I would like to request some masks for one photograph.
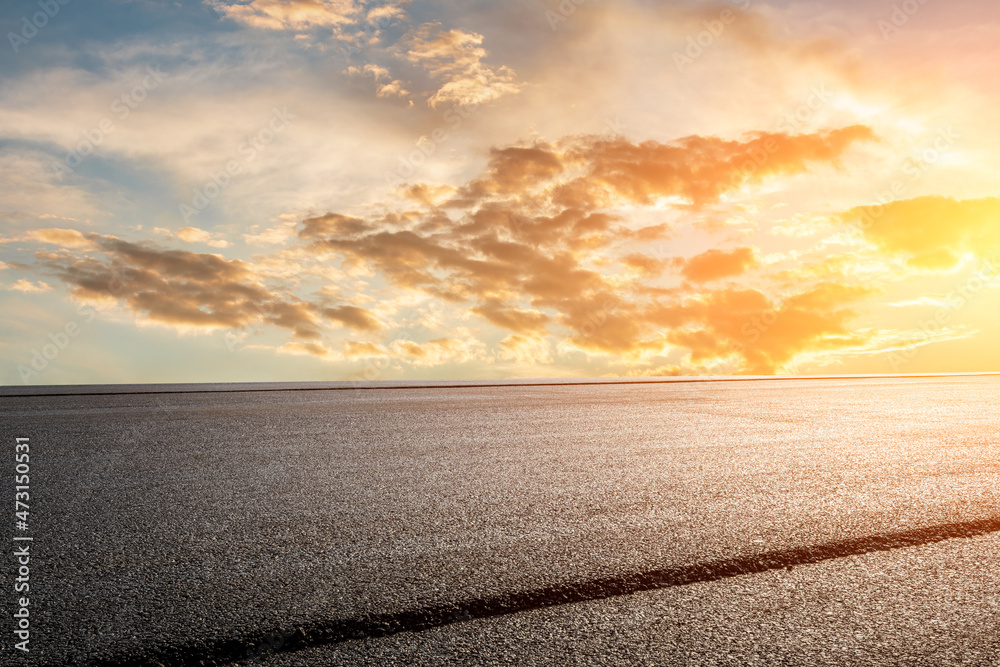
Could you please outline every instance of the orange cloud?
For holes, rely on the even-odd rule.
[[[491,300],[471,309],[473,313],[478,314],[497,326],[508,330],[526,334],[540,334],[546,332],[546,326],[550,319],[546,314],[536,310],[520,310],[516,308],[506,307],[499,301]]]
[[[666,267],[670,264],[669,260],[659,259],[640,253],[633,253],[622,258],[622,263],[626,266],[641,271],[650,276],[656,276],[663,272]]]
[[[454,188],[446,186],[423,184],[413,184],[403,188],[403,195],[414,202],[428,207],[435,205],[449,195],[453,193]]]
[[[754,249],[749,247],[742,247],[729,251],[711,249],[701,254],[684,261],[681,272],[684,277],[692,282],[703,283],[740,275],[757,266],[759,262]]]
[[[717,290],[692,301],[689,286],[743,275],[761,264],[754,248],[713,249],[685,260],[658,259],[633,250],[635,243],[668,236],[671,228],[663,224],[631,230],[617,214],[595,209],[595,202],[615,198],[647,204],[653,195],[682,196],[698,206],[749,180],[804,171],[813,163],[835,163],[851,143],[873,137],[869,128],[858,126],[808,135],[755,134],[743,142],[697,137],[666,144],[575,138],[561,143],[493,148],[483,174],[456,188],[454,197],[442,205],[366,219],[332,213],[303,220],[299,233],[312,253],[339,255],[346,264],[368,266],[396,286],[467,306],[470,312],[511,333],[499,350],[510,358],[532,354],[532,342],[559,331],[575,349],[632,359],[665,354],[678,347],[688,349],[691,364],[730,358],[742,368],[774,372],[803,352],[858,343],[845,327],[855,313],[847,306],[861,297],[846,287],[840,292],[829,286],[798,295],[778,308],[758,291]],[[777,308],[781,311],[780,323],[772,325],[751,344],[741,330],[753,317]],[[648,284],[671,267],[689,284],[683,289]],[[397,340],[392,352],[420,359],[429,348],[410,349]],[[581,194],[598,192],[573,203],[563,186],[572,183]],[[757,154],[758,148],[766,154],[745,171],[743,161]]]
[[[851,306],[861,299],[874,293],[873,289],[837,283],[823,283],[805,291],[791,296],[780,304],[774,303],[758,290],[727,289],[711,292],[689,302],[654,309],[646,315],[649,320],[670,329],[666,336],[669,343],[690,349],[690,359],[693,363],[736,358],[745,372],[756,374],[773,374],[802,353],[856,346],[868,341],[867,335],[852,331],[848,325],[857,313]]]
[[[562,335],[564,344],[589,353],[614,356],[633,364],[649,358],[665,369],[663,355],[686,353],[687,363],[699,367],[728,361],[743,371],[774,372],[805,352],[856,345],[860,339],[846,329],[855,312],[851,306],[868,292],[834,282],[796,293],[778,306],[760,292],[733,287],[692,295],[693,286],[741,276],[760,264],[754,248],[712,249],[688,259],[660,259],[636,250],[639,244],[671,235],[667,222],[631,229],[620,210],[602,208],[607,201],[644,205],[661,196],[677,197],[695,208],[746,182],[805,170],[815,163],[835,164],[850,143],[872,137],[869,129],[858,126],[809,135],[754,134],[742,142],[692,136],[670,144],[576,137],[564,141],[493,148],[483,173],[458,186],[411,185],[400,190],[407,208],[362,218],[332,212],[306,218],[298,224],[294,263],[341,261],[337,274],[377,274],[392,286],[455,304],[508,333],[490,358],[504,360],[549,359],[550,335]],[[282,282],[295,272],[268,273],[252,264],[218,255],[164,249],[71,230],[36,230],[34,239],[76,246],[81,254],[62,253],[38,258],[79,296],[118,301],[144,319],[177,326],[244,328],[264,323],[288,331],[293,339],[281,351],[343,359],[379,356],[424,366],[486,358],[482,343],[469,332],[423,342],[404,339],[367,343],[349,342],[335,355],[322,339],[333,325],[371,334],[384,326],[370,310],[337,301],[341,290],[333,285],[319,291],[319,302],[298,297]],[[190,240],[206,238],[207,231],[191,228],[177,232]],[[753,317],[779,315],[754,333]],[[746,158],[753,160],[753,170],[743,169]],[[656,283],[674,279],[675,288]]]
[[[474,211],[447,226],[434,226],[422,232],[423,221],[415,220],[407,228],[399,229],[394,222],[344,222],[338,215],[305,221],[302,232],[315,252],[338,252],[348,261],[369,264],[398,286],[413,289],[450,301],[472,301],[471,311],[497,326],[519,334],[544,334],[551,318],[543,309],[553,309],[563,313],[562,321],[572,326],[577,320],[565,314],[576,305],[612,294],[614,287],[603,275],[582,265],[583,257],[619,241],[610,229],[609,217],[569,210],[553,216],[531,216],[516,224],[512,211],[486,208]],[[605,232],[595,250],[580,244],[581,239],[591,236],[595,229]],[[320,227],[335,233],[325,238],[313,238]]]
[[[648,205],[658,198],[678,198],[697,208],[716,202],[725,193],[775,177],[800,174],[819,164],[839,165],[841,157],[855,142],[875,140],[872,129],[862,124],[808,134],[750,133],[741,141],[699,136],[687,137],[668,144],[651,141],[636,144],[622,138],[571,137],[557,144],[541,143],[492,150],[486,175],[461,187],[448,206],[470,209],[486,199],[502,195],[515,196],[525,201],[588,211],[624,201]]]
[[[374,228],[361,219],[337,214],[330,213],[323,216],[306,219],[302,221],[302,228],[299,232],[299,237],[306,240],[310,240],[330,236],[340,236],[344,235],[351,236],[360,235],[373,230]]]
[[[812,134],[751,133],[745,141],[726,140],[715,137],[691,136],[668,145],[650,141],[634,144],[622,139],[594,139],[582,141],[569,149],[568,155],[589,166],[589,174],[570,185],[581,191],[575,197],[585,196],[593,201],[601,201],[606,195],[593,190],[606,189],[619,196],[641,204],[651,204],[656,197],[680,197],[697,207],[716,201],[724,193],[747,184],[759,183],[770,177],[804,173],[812,164],[823,163],[837,164],[840,157],[854,142],[872,140],[876,137],[868,126],[856,125]],[[564,198],[574,199],[567,191]]]
[[[346,357],[350,359],[380,357],[388,355],[388,351],[384,348],[373,343],[360,341],[353,341],[349,340],[344,342],[344,353]]]
[[[859,207],[849,210],[840,216],[842,221],[858,226],[867,238],[885,252],[909,255],[908,263],[916,268],[929,269],[951,269],[960,262],[962,254],[972,254],[984,258],[991,257],[1000,250],[1000,198],[960,200],[937,196],[928,196],[912,199],[895,201],[882,205]]]
[[[366,310],[352,305],[344,305],[334,308],[325,308],[321,310],[322,315],[330,320],[357,331],[375,331],[382,327],[381,323]]]

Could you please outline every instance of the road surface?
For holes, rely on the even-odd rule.
[[[995,407],[1000,377],[828,379],[673,384],[525,386],[139,394],[129,387],[114,395],[2,396],[0,414],[9,455],[4,489],[13,498],[14,438],[31,438],[31,500],[32,592],[31,653],[15,652],[12,631],[4,632],[1,664],[494,664],[966,664],[998,664],[1000,447]],[[16,575],[13,556],[2,562],[7,582]],[[16,599],[12,591],[2,601],[7,619]]]

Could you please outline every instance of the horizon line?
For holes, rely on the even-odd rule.
[[[391,380],[352,381],[348,380],[326,381],[199,382],[195,383],[123,383],[44,385],[0,385],[0,398],[111,395],[280,392],[285,391],[322,391],[486,388],[505,387],[574,386],[664,384],[820,380],[890,379],[906,379],[995,376],[1000,375],[1000,371],[972,372],[883,374],[705,376],[679,376],[582,378],[498,378],[490,380],[475,379],[423,380],[413,381]],[[112,388],[129,387],[136,389],[101,391],[102,387]],[[194,388],[203,385],[230,385],[216,388]],[[275,385],[305,385],[301,386],[279,386]],[[17,389],[26,390],[5,393]]]

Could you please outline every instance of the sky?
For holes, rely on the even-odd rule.
[[[0,57],[0,384],[446,379],[630,376],[897,373],[1000,371],[1000,130],[1000,6],[987,0],[807,1],[511,0],[507,2],[422,0],[16,0],[2,4]]]

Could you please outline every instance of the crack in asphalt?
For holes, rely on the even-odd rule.
[[[630,574],[473,599],[458,603],[342,619],[321,620],[293,627],[253,631],[207,644],[156,648],[141,656],[125,656],[89,663],[106,667],[158,665],[223,665],[241,661],[269,658],[280,654],[353,640],[383,637],[404,632],[417,632],[456,623],[564,605],[598,600],[776,570],[879,551],[887,551],[931,544],[954,538],[968,538],[1000,532],[999,517],[948,524],[814,545],[772,551]]]

